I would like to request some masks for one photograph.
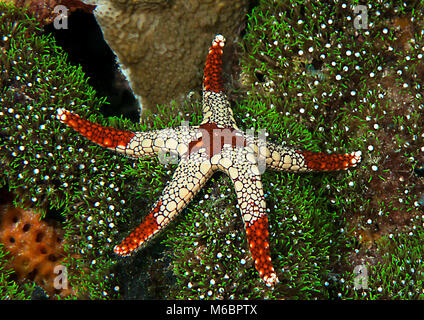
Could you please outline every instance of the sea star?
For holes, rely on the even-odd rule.
[[[236,125],[229,102],[224,92],[222,78],[222,57],[225,40],[222,35],[217,35],[213,41],[207,57],[204,73],[203,88],[203,122],[198,126],[184,126],[134,133],[101,126],[87,121],[65,109],[58,109],[58,119],[95,143],[133,158],[159,155],[169,153],[180,156],[180,160],[172,178],[151,210],[143,219],[140,225],[113,250],[119,255],[126,256],[137,250],[162,229],[186,207],[190,201],[212,175],[215,171],[222,171],[230,177],[234,185],[246,232],[249,248],[257,270],[262,278],[268,286],[273,286],[279,281],[271,261],[269,242],[268,221],[261,177],[264,168],[299,172],[316,171],[341,170],[356,166],[362,157],[360,151],[349,154],[339,155],[297,150],[281,144],[272,143],[241,131]]]

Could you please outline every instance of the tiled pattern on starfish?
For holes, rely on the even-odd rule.
[[[134,252],[145,244],[187,206],[190,201],[216,170],[222,171],[231,177],[237,196],[238,202],[244,223],[250,251],[257,270],[267,285],[272,286],[279,282],[270,257],[268,222],[263,188],[261,180],[262,166],[271,169],[297,172],[314,171],[342,170],[354,167],[360,162],[361,152],[342,155],[327,154],[318,152],[302,151],[283,145],[265,141],[259,137],[243,133],[236,125],[230,105],[223,89],[221,74],[222,70],[222,49],[226,39],[221,35],[217,35],[213,41],[206,62],[203,86],[203,122],[198,126],[183,126],[150,131],[133,133],[105,127],[87,121],[64,109],[58,109],[58,119],[79,132],[88,139],[102,146],[134,158],[158,155],[165,153],[177,154],[180,158],[178,166],[171,180],[149,214],[145,216],[140,225],[113,250],[118,254],[125,256]]]
[[[252,149],[248,148],[240,148],[233,150],[228,147],[224,147],[220,161],[220,169],[229,175],[234,185],[238,201],[245,227],[250,250],[256,267],[261,277],[268,283],[273,283],[278,280],[271,262],[270,251],[268,241],[268,220],[266,214],[266,206],[260,172],[256,160],[252,155],[254,154]]]
[[[183,156],[186,158],[176,170],[171,181],[164,189],[160,198],[154,206],[154,209],[144,218],[139,226],[119,245],[115,247],[114,251],[118,254],[125,256],[131,254],[134,250],[138,250],[147,241],[163,228],[185,207],[211,176],[213,172],[210,163],[204,154],[197,153],[189,157],[188,155]]]
[[[202,110],[203,114],[203,120],[201,124],[209,123],[213,123],[218,124],[222,127],[231,127],[237,129],[236,123],[233,117],[233,112],[227,99],[226,95],[222,92],[217,93],[215,92],[203,91],[203,106]]]
[[[320,152],[303,151],[295,150],[291,148],[273,144],[267,144],[267,148],[264,148],[264,156],[266,159],[267,167],[277,170],[304,171],[326,171],[343,170],[357,165],[361,158],[361,152],[359,151],[348,154],[341,155],[339,154],[328,154]]]

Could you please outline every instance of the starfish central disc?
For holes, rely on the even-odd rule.
[[[190,155],[194,152],[198,152],[202,148],[204,148],[207,155],[210,158],[217,154],[220,154],[225,144],[229,145],[233,148],[242,147],[246,147],[246,140],[242,134],[238,133],[236,129],[230,127],[220,128],[217,124],[213,123],[206,123],[199,126],[202,136],[198,140],[194,140],[189,143],[188,151]]]

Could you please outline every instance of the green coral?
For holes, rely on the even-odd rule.
[[[55,211],[60,212],[64,220],[66,250],[69,256],[68,263],[69,280],[76,293],[76,297],[101,298],[114,292],[108,293],[111,285],[109,268],[113,263],[110,257],[111,243],[118,240],[116,226],[123,221],[127,211],[125,200],[119,192],[120,188],[125,189],[125,185],[119,178],[120,166],[126,165],[96,146],[87,146],[76,136],[68,135],[69,131],[60,124],[55,117],[57,107],[62,106],[72,109],[86,116],[89,110],[97,114],[105,99],[96,98],[94,91],[89,85],[80,67],[71,66],[67,61],[66,56],[50,36],[44,35],[33,18],[21,10],[1,3],[0,29],[1,47],[1,105],[0,116],[1,122],[9,124],[1,128],[0,158],[3,169],[1,180],[5,181],[11,190],[18,195],[15,200],[15,205],[39,209],[44,213]],[[93,120],[103,121],[95,116]],[[118,211],[122,212],[122,216],[117,216]],[[115,210],[110,209],[113,204]]]
[[[321,4],[317,1],[304,2],[292,1],[262,1],[249,18],[249,28],[243,43],[242,65],[244,82],[250,101],[263,101],[269,107],[275,109],[290,122],[303,124],[308,132],[319,141],[311,148],[331,152],[342,152],[352,150],[361,150],[363,154],[361,166],[341,177],[322,176],[321,186],[327,189],[326,196],[330,202],[327,207],[322,207],[324,212],[329,208],[337,212],[339,217],[346,220],[346,225],[341,227],[364,242],[359,243],[353,242],[353,254],[344,253],[342,260],[351,259],[340,264],[348,271],[334,273],[334,280],[329,285],[338,298],[358,297],[350,291],[344,294],[341,288],[352,287],[352,271],[356,264],[368,265],[372,278],[391,278],[381,265],[377,268],[374,263],[382,263],[379,251],[370,253],[363,249],[368,245],[360,235],[364,231],[383,238],[390,233],[401,235],[413,228],[412,220],[422,221],[422,209],[419,205],[423,190],[421,177],[413,174],[413,168],[423,164],[422,154],[424,142],[419,120],[424,106],[421,90],[423,81],[422,62],[424,51],[423,12],[423,2],[382,1],[375,3],[365,3],[358,1],[334,1],[330,4]],[[355,7],[361,5],[368,17],[368,28],[357,28],[354,21],[358,18]],[[418,246],[422,234],[413,232],[417,240],[403,244],[405,252],[409,251],[422,256]],[[386,258],[384,266],[405,274],[394,262],[388,266]],[[409,275],[419,284],[422,274]],[[393,247],[400,243],[396,235],[390,241]],[[317,194],[321,193],[319,184],[314,184]],[[394,292],[394,288],[386,287],[383,292]],[[396,296],[380,294],[379,298]],[[388,251],[389,256],[400,253]],[[385,285],[389,286],[390,281],[384,280]]]
[[[359,275],[346,274],[343,287],[340,296],[351,297],[358,299],[376,300],[377,299],[415,299],[424,300],[423,284],[424,278],[422,245],[422,240],[424,236],[424,230],[422,226],[414,226],[409,232],[392,234],[387,235],[380,239],[376,247],[379,257],[378,262],[372,265],[366,264],[367,285],[367,289],[354,290],[354,286],[355,278]]]
[[[6,262],[5,258],[7,253],[4,248],[3,244],[0,244],[0,296],[2,300],[20,300],[29,299],[32,292],[34,290],[34,286],[28,283],[20,285],[14,281],[9,279],[12,274],[13,276],[13,271],[6,266]]]

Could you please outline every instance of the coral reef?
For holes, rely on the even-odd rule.
[[[137,125],[117,117],[106,120],[100,116],[100,109],[106,99],[97,97],[80,68],[69,64],[65,55],[52,38],[43,34],[39,24],[24,10],[0,3],[0,35],[1,65],[0,79],[1,97],[0,122],[10,124],[0,129],[0,185],[5,186],[16,194],[16,205],[37,210],[43,215],[53,211],[59,213],[65,234],[63,242],[67,260],[68,282],[76,293],[66,298],[80,298],[101,299],[118,297],[120,292],[119,281],[123,281],[127,274],[128,262],[119,260],[111,249],[122,237],[118,230],[126,230],[137,222],[138,212],[143,212],[150,199],[157,197],[170,177],[170,169],[156,161],[141,161],[137,163],[111,155],[97,146],[90,146],[62,126],[55,116],[56,110],[59,105],[102,124],[135,131],[143,131],[178,125],[189,115],[195,122],[200,120],[200,108],[196,105],[168,106],[160,109],[161,117],[146,115],[141,123]],[[164,285],[162,277],[153,276],[163,273],[156,267],[152,268],[147,265],[152,259],[139,259],[142,269],[153,275],[149,280],[149,291],[145,296],[159,298],[165,296],[169,290],[169,278]],[[158,277],[159,285],[150,281]],[[123,283],[123,291],[130,287]]]
[[[103,126],[89,121],[65,109],[60,108],[56,111],[58,120],[75,130],[90,141],[107,149],[132,158],[140,158],[161,157],[168,152],[181,158],[171,181],[163,191],[162,195],[155,203],[150,212],[136,229],[118,245],[114,247],[114,252],[123,256],[128,256],[143,247],[159,232],[163,229],[181,212],[215,172],[223,172],[231,178],[238,198],[238,203],[243,219],[250,250],[256,268],[267,286],[274,286],[278,279],[271,262],[268,240],[268,220],[260,170],[266,166],[276,171],[300,172],[345,170],[356,166],[360,161],[360,151],[342,155],[306,151],[282,145],[278,142],[267,141],[263,138],[256,138],[239,130],[233,118],[233,113],[226,95],[223,91],[222,72],[222,58],[225,39],[222,35],[217,35],[213,41],[205,64],[202,107],[203,119],[200,126],[194,127],[183,126],[145,132],[131,132]],[[257,160],[262,157],[264,162]]]
[[[236,40],[245,20],[248,1],[244,0],[231,1],[227,0],[212,1],[208,0],[187,1],[183,0],[171,1],[148,1],[84,0],[86,4],[96,5],[94,12],[96,18],[101,28],[105,39],[117,56],[122,71],[129,81],[133,91],[138,98],[142,108],[156,110],[156,104],[167,104],[172,100],[183,101],[190,91],[200,89],[203,64],[211,39],[216,34],[221,33],[225,35],[230,43]]]
[[[59,105],[92,121],[124,130],[142,131],[180,125],[186,119],[190,125],[199,125],[201,113],[198,104],[160,106],[156,116],[145,113],[138,124],[114,117],[106,120],[99,114],[105,100],[96,96],[80,69],[69,65],[60,49],[20,10],[0,4],[0,67],[0,121],[10,126],[0,128],[0,184],[16,192],[21,206],[26,202],[41,212],[58,210],[63,218],[65,250],[70,283],[76,290],[75,298],[155,297],[206,299],[266,298],[311,299],[422,299],[423,178],[422,171],[424,138],[420,121],[424,104],[422,95],[424,42],[423,23],[423,2],[381,1],[366,4],[360,9],[367,14],[367,24],[358,18],[357,1],[278,1],[262,0],[250,15],[240,54],[242,71],[240,92],[232,93],[234,117],[242,130],[266,128],[268,137],[310,150],[342,153],[362,149],[363,161],[355,171],[322,175],[266,174],[262,176],[269,216],[271,256],[280,281],[273,291],[260,282],[244,236],[232,184],[224,175],[215,175],[173,225],[140,254],[128,260],[116,260],[111,248],[122,238],[122,231],[135,227],[169,180],[174,167],[150,160],[141,160],[136,163],[113,155],[81,139],[55,120],[55,111]],[[27,298],[29,293],[11,280],[6,280],[4,297]],[[355,290],[356,266],[363,266],[367,269],[368,289]],[[6,269],[5,250],[0,246],[0,279],[8,279],[12,271]],[[160,2],[162,11],[171,2]],[[139,277],[133,274],[139,270],[146,273]],[[156,89],[163,88],[158,77]]]

